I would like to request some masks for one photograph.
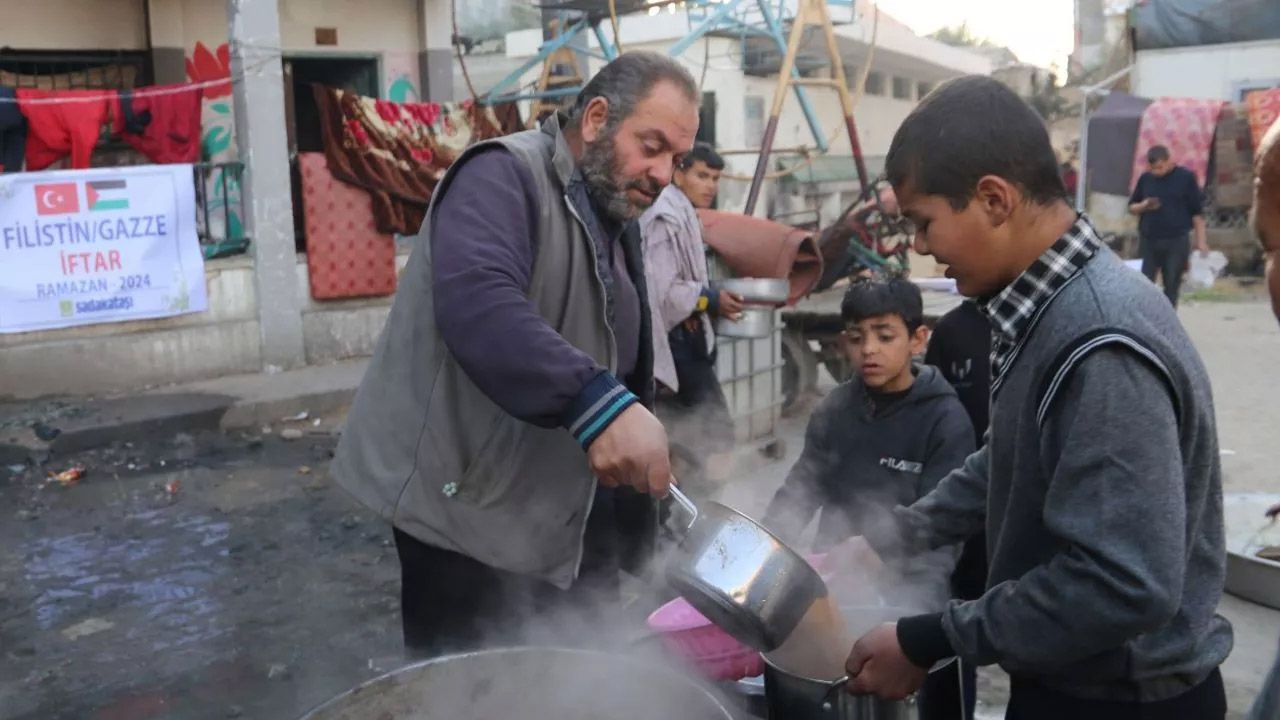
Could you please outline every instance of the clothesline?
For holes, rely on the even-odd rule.
[[[135,98],[146,98],[185,93],[212,87],[219,87],[241,81],[279,57],[271,57],[262,60],[235,76],[165,87],[145,87],[137,89],[107,90],[90,94],[78,94],[74,96],[23,99],[0,97],[0,103],[20,103],[24,105],[54,105],[76,103],[91,103],[114,99],[123,91],[127,91]],[[77,89],[71,88],[45,90],[49,92],[58,92]],[[31,88],[43,90],[45,88]]]

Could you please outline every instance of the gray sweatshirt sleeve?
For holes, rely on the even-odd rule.
[[[1175,407],[1168,387],[1154,369],[1130,349],[1113,345],[1100,348],[1082,360],[1057,396],[1041,432],[1042,452],[1051,469],[1042,515],[1047,529],[1058,538],[1058,552],[1019,579],[1002,582],[976,601],[950,603],[941,624],[952,648],[966,660],[980,665],[998,662],[1011,671],[1042,673],[1118,646],[1171,620],[1179,606],[1184,581],[1185,535],[1185,490]]]
[[[942,477],[930,492],[909,507],[896,509],[901,535],[891,544],[878,544],[871,538],[873,546],[881,555],[892,558],[895,554],[920,552],[962,542],[984,529],[989,466],[987,445],[964,458],[963,463]]]
[[[926,457],[923,470],[917,482],[917,497],[925,496],[937,488],[941,480],[961,466],[973,451],[974,442],[972,424],[959,401],[955,399],[950,410],[933,427],[929,440],[929,451]],[[955,567],[961,548],[959,543],[951,544],[929,543],[929,549],[921,549],[901,559],[906,580],[925,583],[941,593],[939,601],[949,597],[949,579]],[[875,547],[878,542],[873,533],[867,532],[867,539]]]

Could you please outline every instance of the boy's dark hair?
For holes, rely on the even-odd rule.
[[[725,160],[706,142],[697,142],[691,150],[683,156],[678,169],[685,171],[691,169],[694,163],[701,161],[711,170],[719,171],[725,169]]]
[[[871,278],[856,278],[846,291],[841,304],[841,314],[845,326],[873,317],[884,315],[899,315],[910,332],[914,332],[924,323],[922,293],[917,286],[904,277],[894,276],[887,279]]]
[[[1168,148],[1162,145],[1154,145],[1147,152],[1146,156],[1148,164],[1153,164],[1157,162],[1169,159],[1170,155]]]
[[[1067,196],[1045,124],[1034,109],[1003,84],[989,77],[969,75],[944,82],[922,100],[896,131],[885,161],[887,177],[896,188],[908,184],[918,193],[944,196],[956,211],[965,208],[972,197],[979,178],[993,174],[1016,184],[1030,201],[1044,206]]]

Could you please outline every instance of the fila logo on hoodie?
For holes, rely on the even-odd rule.
[[[899,459],[885,456],[879,459],[879,464],[884,467],[897,471],[915,474],[922,474],[923,470],[923,463]]]

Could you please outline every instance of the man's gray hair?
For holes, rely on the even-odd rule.
[[[614,127],[633,112],[636,106],[645,98],[659,82],[666,81],[676,85],[694,105],[701,104],[698,86],[690,73],[677,61],[665,55],[644,51],[637,51],[623,54],[603,67],[587,84],[579,94],[570,115],[574,124],[580,123],[587,106],[595,97],[603,97],[608,101],[609,111],[608,125]]]

